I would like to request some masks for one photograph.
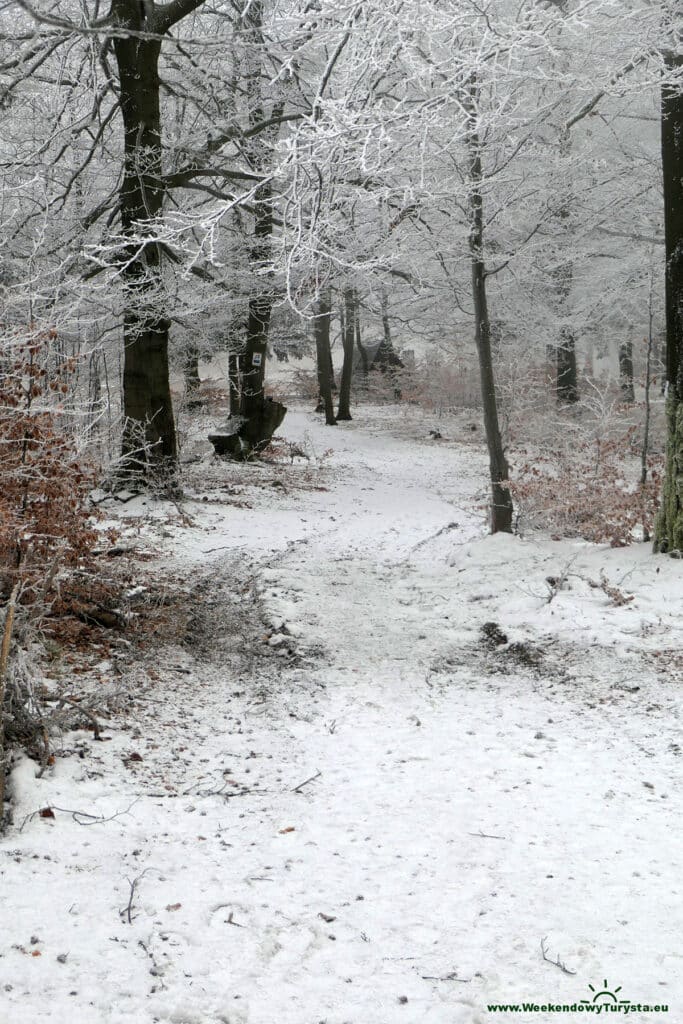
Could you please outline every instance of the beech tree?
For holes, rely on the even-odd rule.
[[[664,488],[661,510],[656,523],[654,546],[658,552],[683,553],[683,75],[683,31],[679,28],[673,40],[678,43],[678,52],[667,52],[665,59],[665,70],[671,75],[662,88],[662,158],[666,252],[665,286],[666,290],[666,328],[667,422],[668,432]]]
[[[286,109],[287,97],[297,91],[282,89],[282,49],[265,37],[263,3],[249,3],[241,14],[226,0],[210,7],[202,0],[112,0],[107,14],[100,16],[96,2],[82,11],[79,21],[69,0],[48,15],[28,0],[17,1],[47,35],[54,48],[69,40],[92,50],[94,69],[99,67],[98,102],[89,115],[99,119],[98,142],[109,132],[119,113],[122,121],[121,174],[111,195],[103,197],[84,218],[89,230],[106,216],[109,223],[97,242],[89,242],[92,289],[97,290],[97,275],[119,279],[123,310],[123,471],[158,477],[175,473],[177,448],[169,381],[169,336],[172,323],[177,319],[180,287],[191,307],[190,280],[225,288],[221,272],[214,268],[214,253],[230,213],[242,208],[250,239],[238,275],[251,275],[252,286],[244,316],[248,350],[242,354],[240,414],[252,422],[272,412],[263,402],[263,374],[273,291],[264,275],[273,220],[271,152],[281,123],[301,115]],[[179,126],[168,117],[172,102],[193,113],[185,137],[163,137]],[[305,19],[292,19],[294,35],[310,36]],[[192,343],[189,364],[196,385],[197,348]],[[273,79],[270,106],[262,86]],[[107,99],[106,118],[101,119],[102,96]],[[96,160],[95,145],[84,164]],[[283,33],[290,27],[286,17],[281,20]],[[213,33],[207,54],[206,33]],[[201,47],[205,65],[196,58]],[[74,191],[75,175],[66,192]]]
[[[163,248],[156,238],[156,224],[163,211],[165,193],[162,165],[159,58],[164,35],[183,18],[202,5],[203,0],[175,0],[162,6],[150,0],[112,0],[109,18],[113,48],[116,57],[124,135],[124,170],[120,192],[121,227],[125,242],[120,252],[121,276],[126,295],[123,331],[124,349],[123,392],[124,433],[122,450],[130,466],[150,465],[173,474],[177,457],[176,435],[169,379],[168,351],[170,320],[163,310]]]

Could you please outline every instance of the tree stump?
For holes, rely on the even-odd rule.
[[[248,418],[232,414],[225,423],[216,429],[208,438],[212,444],[217,455],[231,458],[238,461],[244,461],[264,450],[270,443],[275,432],[283,421],[287,410],[283,404],[270,398],[265,398],[256,413]]]

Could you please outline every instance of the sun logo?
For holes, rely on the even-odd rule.
[[[618,986],[613,989],[609,986],[608,981],[604,978],[602,989],[597,990],[591,983],[588,988],[594,993],[592,1000],[582,998],[581,1003],[585,1005],[597,1004],[597,1002],[611,1004],[628,1005],[631,1000],[620,1000],[617,995],[621,990],[621,986]]]

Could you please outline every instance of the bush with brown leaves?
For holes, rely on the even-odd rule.
[[[631,425],[624,433],[610,438],[572,439],[572,444],[558,444],[533,453],[528,449],[518,450],[518,459],[512,459],[514,472],[511,487],[520,523],[549,530],[554,537],[578,537],[597,543],[609,543],[615,547],[628,545],[636,540],[649,539],[661,491],[662,458],[660,454],[650,454],[647,459],[647,475],[644,487],[640,482],[641,473],[638,428]]]
[[[90,514],[84,506],[84,498],[93,485],[93,472],[79,452],[76,439],[66,425],[62,403],[75,368],[72,362],[64,361],[55,369],[50,335],[43,335],[13,345],[0,367],[0,473],[2,480],[0,495],[0,594],[7,594],[16,581],[22,582],[23,603],[29,603],[44,587],[45,578],[53,564],[72,565],[91,549],[96,536]]]

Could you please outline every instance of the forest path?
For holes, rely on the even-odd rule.
[[[193,527],[164,527],[167,571],[186,579],[189,630],[156,659],[156,680],[130,679],[130,710],[104,744],[74,733],[64,741],[84,757],[64,757],[40,780],[26,761],[15,774],[18,831],[3,843],[7,943],[4,961],[8,1020],[110,1024],[485,1024],[489,1002],[579,1002],[606,978],[627,999],[683,1007],[678,924],[683,857],[675,832],[680,805],[676,677],[657,673],[657,652],[680,643],[680,625],[663,597],[680,587],[672,565],[638,550],[616,552],[587,546],[486,536],[476,493],[484,492],[484,455],[472,446],[427,441],[421,424],[406,419],[326,430],[304,414],[294,415],[286,433],[319,451],[333,444],[328,469],[305,491],[290,488],[286,469],[277,488],[253,487],[248,508],[188,501]],[[635,596],[620,608],[588,581],[602,573]],[[572,584],[548,603],[545,577],[572,562]],[[510,643],[487,642],[481,628],[495,621]],[[60,809],[79,808],[105,819],[88,825]],[[572,975],[542,959],[542,938],[551,959],[560,958]],[[55,808],[54,820],[31,814],[47,804]],[[543,1016],[519,1013],[512,1019],[537,1022]]]

